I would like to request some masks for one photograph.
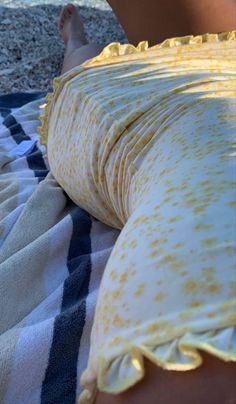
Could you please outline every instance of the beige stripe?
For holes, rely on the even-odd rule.
[[[46,232],[61,219],[65,203],[65,198],[60,187],[56,183],[54,179],[49,175],[46,180],[41,182],[37,189],[29,200],[20,217],[5,242],[2,248],[1,255],[2,264],[0,268],[0,333],[4,332],[11,327],[15,326],[19,322],[39,304],[45,299],[46,295],[43,278],[45,266],[49,258],[51,240]]]
[[[10,379],[11,369],[14,359],[14,355],[15,349],[20,332],[18,329],[14,329],[7,332],[0,336],[0,351],[1,355],[0,360],[0,404],[4,404],[4,397],[6,393],[9,379]]]
[[[17,207],[17,197],[19,190],[19,183],[17,178],[15,174],[11,172],[9,165],[8,164],[1,170],[0,183],[0,222],[3,221],[5,217]],[[4,225],[2,222],[0,225],[0,236],[3,234],[4,230]]]

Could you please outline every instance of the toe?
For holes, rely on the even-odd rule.
[[[68,4],[65,8],[65,18],[68,18],[71,14],[71,12],[69,7]]]
[[[59,29],[62,30],[65,22],[67,18],[69,18],[71,16],[72,10],[71,6],[74,6],[71,4],[67,4],[69,5],[64,6],[61,11],[59,19]]]
[[[72,4],[68,4],[66,7],[66,12],[68,17],[72,15],[73,11],[74,13],[76,9],[74,5]]]
[[[72,4],[70,3],[67,5],[68,9],[71,13],[76,10],[76,7]]]

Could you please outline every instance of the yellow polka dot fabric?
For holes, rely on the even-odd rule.
[[[236,230],[235,188],[236,176],[235,164],[236,148],[235,136],[236,100],[236,33],[232,32],[218,35],[211,34],[195,37],[173,38],[149,49],[145,41],[136,48],[130,45],[111,44],[97,57],[74,69],[55,81],[55,90],[46,108],[42,131],[42,142],[47,142],[49,164],[57,181],[77,204],[108,225],[121,229],[120,235],[115,245],[104,272],[97,305],[91,339],[89,362],[81,381],[85,388],[80,400],[81,404],[93,402],[97,389],[111,393],[123,392],[144,376],[143,356],[163,368],[178,371],[193,369],[201,365],[200,349],[206,351],[225,361],[236,361],[236,306],[235,299],[236,289],[235,252]]]

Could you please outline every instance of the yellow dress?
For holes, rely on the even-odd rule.
[[[85,388],[80,399],[81,404],[93,402],[97,388],[105,392],[116,393],[124,391],[141,379],[144,373],[143,356],[148,358],[162,368],[177,371],[193,369],[200,366],[202,359],[198,349],[206,351],[226,361],[236,361],[235,246],[235,179],[236,57],[236,33],[232,32],[217,35],[211,34],[170,39],[150,49],[145,41],[136,48],[131,45],[110,44],[99,56],[73,69],[55,81],[54,95],[49,96],[41,130],[42,142],[47,145],[50,168],[57,181],[77,204],[108,225],[121,229],[120,235],[115,245],[104,272],[97,305],[91,339],[89,362],[81,381]]]

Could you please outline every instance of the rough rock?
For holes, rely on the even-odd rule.
[[[39,90],[50,91],[52,84],[52,79],[59,75],[63,58],[64,46],[63,41],[60,39],[57,26],[61,7],[52,5],[39,5],[41,6],[21,7],[16,8],[4,7],[0,7],[0,41],[1,45],[0,54],[0,94],[9,93],[19,91],[35,91]],[[124,34],[114,15],[110,9],[100,9],[90,6],[88,7],[83,5],[78,8],[84,20],[87,37],[92,41],[104,44],[115,41],[122,42],[127,42]]]

